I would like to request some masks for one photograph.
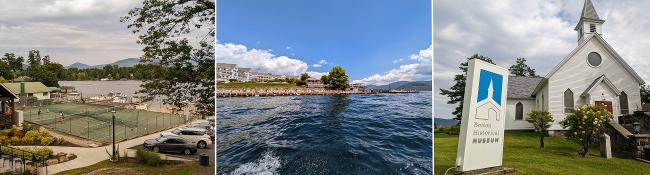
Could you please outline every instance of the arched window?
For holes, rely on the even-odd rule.
[[[573,93],[570,89],[567,89],[564,93],[564,112],[567,113],[571,112],[574,108],[574,104]]]
[[[519,101],[516,105],[515,121],[516,120],[522,120],[523,118],[523,104],[520,102]]]
[[[625,92],[621,92],[620,97],[619,95],[619,99],[621,114],[629,114],[629,108],[627,94]]]

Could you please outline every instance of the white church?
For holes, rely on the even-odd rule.
[[[574,28],[578,36],[578,45],[557,65],[545,77],[521,77],[511,76],[508,81],[506,123],[506,130],[528,130],[533,129],[532,125],[525,121],[526,114],[533,109],[542,109],[548,111],[553,115],[554,122],[548,130],[564,130],[559,123],[565,116],[565,111],[586,104],[606,104],[616,120],[618,116],[628,114],[641,107],[640,94],[640,88],[645,82],[603,38],[602,26],[605,21],[600,19],[591,1],[585,0],[580,20]]]

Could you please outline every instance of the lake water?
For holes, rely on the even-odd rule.
[[[60,86],[72,86],[85,97],[88,97],[102,95],[107,95],[109,92],[118,93],[118,92],[129,97],[133,97],[141,88],[140,85],[144,82],[133,80],[127,80],[123,81],[60,81],[58,82]],[[153,108],[159,108],[161,103],[160,101],[155,100],[147,103]],[[144,94],[140,94],[141,97]]]
[[[431,92],[409,94],[383,94],[336,96],[292,96],[270,97],[219,98],[217,102],[218,129],[217,134],[217,174],[432,174],[432,134]]]

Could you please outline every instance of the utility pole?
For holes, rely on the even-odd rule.
[[[111,110],[112,116],[112,159],[114,159],[116,158],[115,154],[116,152],[115,148],[116,150],[115,143],[115,108],[114,106],[112,112]],[[114,161],[118,161],[116,160],[111,160]]]

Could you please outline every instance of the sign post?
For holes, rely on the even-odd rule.
[[[509,71],[505,69],[478,59],[473,59],[468,61],[468,67],[462,114],[461,127],[456,161],[457,171],[463,172],[501,166],[502,165],[503,149],[507,86]]]

